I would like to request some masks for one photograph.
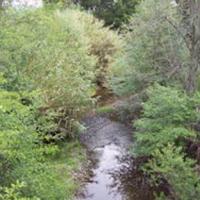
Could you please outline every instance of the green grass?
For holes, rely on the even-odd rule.
[[[59,182],[65,186],[67,197],[67,199],[72,200],[74,196],[76,191],[79,189],[80,185],[74,178],[73,173],[74,172],[79,169],[81,165],[86,159],[86,155],[85,151],[78,141],[72,141],[74,142],[65,143],[60,147],[60,151],[54,157],[54,158],[50,160],[50,162],[52,166],[55,170],[58,177]]]

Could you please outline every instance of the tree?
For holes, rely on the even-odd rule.
[[[181,27],[183,31],[183,36],[185,39],[185,41],[190,53],[190,65],[187,78],[186,85],[186,89],[189,93],[193,93],[197,88],[197,84],[198,72],[200,65],[200,1],[196,0],[177,0],[177,1],[182,18]]]
[[[114,28],[119,28],[123,23],[127,23],[131,15],[135,12],[135,9],[136,5],[141,1],[139,0],[93,0],[76,0],[73,2],[78,3],[84,8],[93,12],[95,16],[99,18],[104,20],[106,25],[110,26],[110,25]]]
[[[127,23],[131,15],[135,12],[135,9],[136,5],[142,0],[43,0],[45,4],[50,4],[54,3],[64,5],[69,5],[70,3],[79,4],[85,9],[93,13],[96,17],[105,21],[105,25],[110,26],[114,28],[119,28],[123,23]]]
[[[184,41],[180,34],[172,25],[173,24],[179,25],[179,16],[177,10],[178,9],[171,4],[171,0],[162,1],[156,0],[141,1],[143,2],[137,7],[137,12],[133,15],[129,21],[129,23],[124,31],[125,39],[126,44],[124,50],[125,53],[121,56],[119,56],[116,62],[113,66],[111,81],[113,90],[118,94],[130,93],[143,91],[146,88],[153,83],[158,82],[163,85],[176,85],[181,87],[184,85],[186,70],[188,67],[189,54]]]
[[[170,0],[164,2],[157,0],[144,1],[138,6],[137,13],[133,15],[127,28],[127,47],[125,59],[122,64],[122,66],[126,65],[129,70],[120,70],[120,73],[128,73],[120,77],[120,86],[122,82],[128,90],[133,89],[133,86],[141,89],[141,81],[143,81],[143,88],[150,83],[157,81],[165,85],[174,84],[174,80],[190,94],[194,93],[198,88],[198,83],[200,64],[200,1],[176,0],[177,4],[172,4]],[[127,78],[123,83],[121,80],[123,77]]]

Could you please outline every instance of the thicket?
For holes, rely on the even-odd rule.
[[[197,108],[200,102],[199,94],[189,98],[184,92],[171,87],[167,87],[156,85],[147,90],[149,99],[144,104],[144,110],[141,118],[135,122],[136,131],[135,136],[136,141],[135,152],[137,156],[147,156],[150,158],[147,164],[144,164],[143,169],[151,178],[153,184],[158,185],[163,184],[168,185],[168,193],[162,194],[162,199],[170,199],[172,198],[184,200],[195,199],[199,199],[200,195],[200,177],[197,168],[197,160],[192,160],[187,153],[185,140],[189,139],[194,141],[198,141],[198,132],[194,130],[193,125],[198,122],[200,116]]]
[[[92,16],[79,11],[69,9],[65,11],[44,10],[26,11],[16,11],[4,12],[1,17],[1,31],[0,29],[1,43],[0,49],[1,51],[0,62],[2,63],[1,68],[8,82],[4,86],[7,90],[16,91],[28,91],[37,90],[40,94],[40,114],[51,116],[57,120],[59,128],[65,131],[65,135],[70,136],[77,127],[77,121],[82,113],[90,107],[94,102],[93,96],[96,90],[96,83],[99,82],[99,77],[104,76],[105,72],[111,63],[114,56],[117,52],[120,45],[118,36],[107,28],[103,28],[103,23],[99,21]],[[59,132],[61,130],[54,130]]]
[[[52,156],[59,153],[59,142],[69,138],[74,138],[82,126],[80,125],[79,120],[83,113],[91,108],[94,104],[96,100],[91,97],[95,94],[99,75],[104,70],[110,66],[114,57],[120,49],[120,39],[117,34],[104,27],[103,22],[98,21],[96,18],[75,8],[58,10],[51,6],[38,9],[19,9],[15,10],[7,8],[0,12],[0,68],[1,72],[0,93],[0,175],[1,199],[72,199],[72,186],[69,186],[72,176],[65,180],[59,176],[58,169],[51,162]],[[66,168],[61,170],[69,170]]]
[[[41,199],[65,199],[66,192],[64,183],[57,181],[55,172],[48,163],[46,156],[54,154],[59,149],[54,145],[50,145],[44,146],[41,141],[35,127],[37,124],[34,115],[35,110],[33,105],[27,106],[22,104],[19,93],[11,92],[1,89],[0,92],[0,122],[1,126],[0,131],[0,146],[1,152],[0,157],[1,185],[1,199],[12,199],[16,195],[15,191],[17,188],[20,195],[27,197],[37,197]],[[6,189],[3,187],[10,187],[11,182],[13,184],[10,189]],[[1,76],[1,84],[3,80]],[[19,189],[23,186],[23,190]],[[60,192],[56,193],[58,189]]]
[[[163,85],[172,85],[176,84],[177,86],[182,87],[186,77],[189,57],[189,53],[183,39],[174,27],[170,22],[178,23],[180,20],[177,9],[170,4],[171,1],[157,1],[151,0],[149,1],[143,1],[140,6],[138,6],[136,14],[133,15],[128,26],[124,26],[124,36],[126,41],[126,45],[123,53],[113,66],[111,71],[112,75],[111,85],[113,86],[113,90],[119,95],[124,94],[137,93],[146,88],[153,83],[157,82]]]
[[[200,115],[196,108],[199,104],[199,97],[195,98],[189,97],[183,92],[175,89],[171,87],[167,87],[156,85],[147,90],[148,100],[144,103],[143,107],[144,111],[143,112],[142,117],[135,122],[135,126],[137,130],[136,135],[137,145],[136,149],[138,154],[145,155],[151,155],[153,151],[157,149],[161,149],[169,143],[178,145],[180,139],[187,138],[191,138],[196,136],[195,131],[191,128],[199,119]]]

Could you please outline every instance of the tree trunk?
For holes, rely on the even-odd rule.
[[[182,18],[182,25],[187,44],[190,54],[190,64],[188,74],[186,78],[186,89],[189,94],[193,94],[196,91],[197,87],[197,81],[200,64],[200,0],[179,0],[177,2],[179,6],[181,12]]]
[[[198,79],[197,81],[198,75],[199,63],[195,60],[197,59],[193,59],[193,61],[190,67],[189,66],[189,70],[186,81],[186,85],[185,88],[188,93],[188,94],[192,95],[197,89],[198,84],[197,86]]]

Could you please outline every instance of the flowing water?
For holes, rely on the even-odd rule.
[[[143,177],[139,174],[134,164],[134,160],[128,152],[133,143],[132,140],[132,130],[124,125],[117,122],[114,122],[107,118],[103,117],[93,116],[94,117],[89,117],[84,121],[87,128],[87,131],[81,135],[81,141],[87,148],[90,156],[89,156],[92,161],[93,165],[90,170],[90,174],[92,174],[89,180],[85,183],[85,187],[82,192],[82,195],[79,195],[76,200],[152,200],[153,198],[152,193],[145,182]]]

